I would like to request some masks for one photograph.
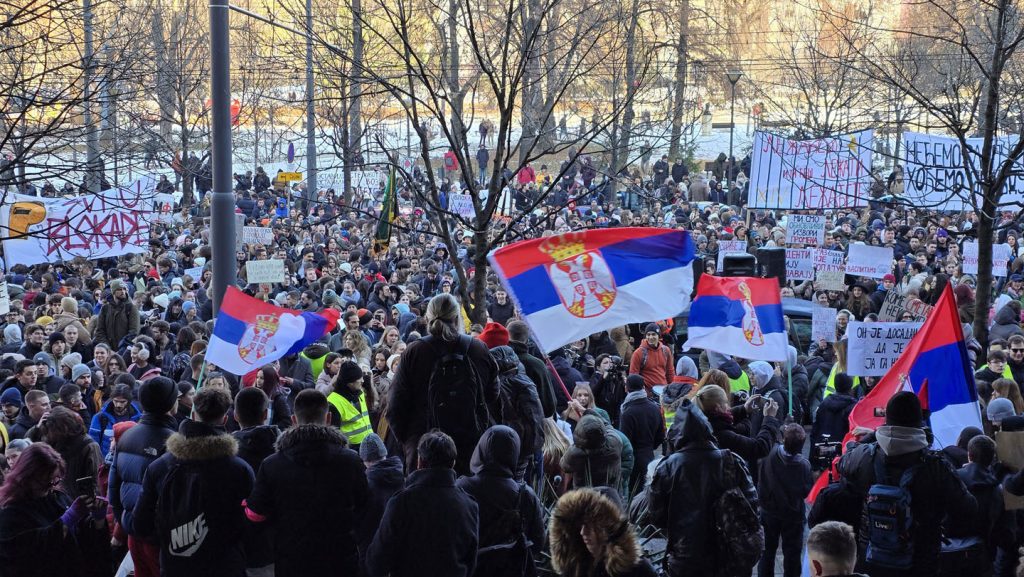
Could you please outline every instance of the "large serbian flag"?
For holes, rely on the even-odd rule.
[[[933,447],[937,449],[956,444],[960,431],[969,426],[981,428],[982,422],[977,393],[957,308],[951,286],[947,284],[943,293],[921,328],[908,344],[906,349],[873,389],[853,408],[849,417],[849,432],[843,443],[843,447],[854,439],[852,432],[857,426],[873,430],[884,424],[884,409],[892,396],[901,391],[912,391],[919,397],[923,408],[930,412],[929,421],[934,438]],[[828,481],[823,474],[807,499],[811,502]]]
[[[206,354],[206,360],[226,371],[236,375],[243,375],[290,354],[298,352],[324,335],[335,327],[339,318],[339,312],[331,308],[319,313],[297,312],[271,305],[246,295],[234,287],[228,287],[215,322],[214,329]]]
[[[773,278],[733,277],[719,277],[706,274],[701,276],[687,322],[688,339],[683,346],[684,350],[691,348],[701,348],[750,360],[785,361],[788,357],[788,345],[778,282]]]
[[[686,309],[693,284],[692,263],[695,249],[686,231],[654,228],[611,228],[581,231],[515,243],[495,250],[487,256],[503,284],[517,304],[524,319],[531,328],[538,346],[548,352],[597,332],[630,323],[655,321],[673,317]]]

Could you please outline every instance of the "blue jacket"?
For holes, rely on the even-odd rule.
[[[133,513],[142,490],[144,476],[149,465],[164,453],[166,441],[176,430],[176,421],[172,416],[144,413],[141,417],[138,425],[125,432],[118,442],[110,470],[108,498],[113,508],[115,518],[119,520],[130,535],[135,535]]]
[[[99,412],[92,417],[89,432],[90,437],[100,446],[101,453],[105,458],[110,450],[110,446],[114,434],[113,427],[115,423],[126,421],[138,421],[141,416],[141,412],[134,403],[130,403],[126,415],[118,416],[113,413],[111,406],[111,401],[107,401],[103,406]]]

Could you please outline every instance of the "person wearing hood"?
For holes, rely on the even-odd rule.
[[[842,442],[849,429],[849,415],[858,401],[851,393],[853,385],[853,379],[845,373],[836,373],[834,380],[835,392],[823,400],[817,411],[811,433],[811,443],[812,447],[826,441],[831,442]]]
[[[809,461],[801,454],[806,436],[803,426],[796,423],[789,423],[782,428],[782,444],[774,447],[767,457],[760,461],[757,488],[761,506],[761,518],[765,533],[765,553],[761,558],[758,568],[758,577],[774,577],[776,553],[781,540],[783,555],[783,573],[785,577],[801,577],[801,556],[806,515],[804,502],[814,483]]]
[[[232,401],[226,391],[215,388],[205,388],[196,395],[193,414],[195,418],[182,424],[180,430],[167,439],[167,452],[155,460],[147,469],[141,494],[134,510],[134,529],[142,534],[155,536],[160,546],[160,568],[162,575],[193,575],[197,577],[236,576],[245,574],[245,557],[243,539],[247,522],[240,503],[252,492],[254,475],[248,464],[237,456],[237,441],[222,430]],[[188,518],[187,524],[197,523],[200,539],[193,535],[181,539],[176,529],[168,531],[158,529],[165,526],[178,527],[175,518],[169,518],[165,500],[186,497],[188,502],[174,501],[174,508],[184,507],[189,512],[201,510],[197,521]]]
[[[554,388],[556,399],[556,404],[559,414],[564,413],[565,409],[568,408],[569,399],[565,397],[565,392],[574,388],[576,383],[585,381],[581,372],[572,366],[571,362],[567,356],[567,347],[562,347],[549,353],[550,364],[549,365],[549,370],[552,380],[555,384]],[[560,381],[562,386],[556,385]]]
[[[627,486],[627,495],[635,495],[642,491],[646,480],[648,465],[654,460],[656,448],[663,443],[665,436],[664,421],[658,404],[647,397],[644,380],[640,375],[628,375],[626,382],[626,396],[622,404],[619,430],[627,437],[633,448],[635,460]]]
[[[563,495],[555,506],[548,531],[551,544],[552,566],[559,575],[566,577],[653,577],[658,574],[648,560],[644,558],[638,539],[620,505],[607,495],[592,489],[578,489]]]
[[[999,309],[994,318],[994,321],[989,333],[989,337],[990,341],[1001,339],[1008,340],[1011,336],[1024,334],[1024,330],[1021,329],[1020,322],[1021,306],[1019,301],[1012,300]]]
[[[1013,512],[1005,510],[1001,481],[993,472],[992,468],[996,460],[996,444],[991,438],[978,434],[967,445],[968,463],[955,472],[978,503],[978,514],[970,524],[945,524],[943,537],[951,543],[943,545],[941,576],[948,577],[963,575],[991,575],[997,549],[1014,550],[1015,517]]]
[[[271,525],[275,536],[273,554],[275,573],[278,577],[304,577],[310,575],[358,575],[357,533],[364,509],[370,497],[364,466],[336,425],[332,425],[327,398],[315,390],[306,390],[296,395],[291,428],[281,434],[276,443],[277,452],[267,457],[262,463],[251,494],[244,503],[246,515],[253,523]]]
[[[621,458],[623,443],[614,431],[606,430],[604,422],[599,416],[587,413],[582,417],[573,432],[574,445],[561,458],[561,467],[564,472],[572,475],[573,488],[588,487],[609,487],[619,490],[621,483]]]
[[[667,558],[667,574],[673,576],[712,577],[726,562],[720,551],[714,511],[715,502],[729,486],[738,488],[754,510],[758,507],[757,495],[743,459],[731,451],[718,449],[711,425],[699,406],[686,399],[678,409],[672,428],[668,431],[668,440],[672,453],[658,465],[648,491],[648,506],[651,523],[670,537],[666,544]]]
[[[859,533],[858,569],[876,577],[918,577],[933,576],[938,573],[943,520],[947,519],[947,525],[969,524],[977,513],[977,502],[945,459],[928,448],[931,443],[922,426],[924,419],[920,401],[913,392],[903,391],[894,395],[887,403],[885,411],[885,424],[875,431],[876,442],[862,444],[849,448],[840,459],[838,470],[854,493],[865,500],[871,487],[877,483],[898,484],[906,471],[916,469],[908,483],[912,524],[909,530],[913,543],[913,558],[910,568],[895,569],[869,562],[865,558],[868,541],[868,516],[864,515]],[[877,479],[876,470],[884,471],[886,479]]]
[[[10,324],[4,327],[3,336],[3,346],[0,350],[0,353],[17,353],[23,345],[22,334],[22,328],[17,324]]]
[[[403,462],[400,456],[389,456],[383,440],[374,432],[364,439],[359,451],[360,457],[366,469],[369,497],[364,506],[364,513],[358,529],[358,546],[361,574],[366,574],[366,552],[380,524],[388,500],[405,485],[405,477],[403,471]]]
[[[516,433],[521,443],[519,454],[519,462],[516,467],[516,479],[532,480],[534,466],[542,450],[544,438],[543,427],[543,412],[535,385],[529,379],[514,350],[506,344],[491,347],[490,352],[498,366],[500,385],[502,389],[504,420]],[[479,336],[482,340],[487,334],[487,330]],[[506,331],[505,338],[499,342],[508,343]]]
[[[772,400],[778,405],[779,409],[786,417],[790,417],[790,405],[792,410],[791,415],[793,421],[800,423],[803,416],[802,405],[799,401],[797,385],[794,381],[793,397],[791,406],[788,385],[783,384],[783,378],[776,373],[777,369],[767,362],[763,361],[753,361],[749,366],[752,377],[752,388],[751,393]],[[757,414],[752,414],[751,419],[752,430],[760,429],[761,417]],[[796,353],[794,348],[790,353],[792,361],[795,365]],[[779,372],[784,373],[785,369],[781,366]]]
[[[99,445],[101,455],[106,456],[109,452],[114,433],[114,425],[121,422],[130,421],[137,422],[141,417],[141,412],[132,402],[132,387],[123,383],[114,387],[109,400],[96,415],[92,416],[89,432],[90,437]],[[86,365],[76,365],[84,368],[88,372]]]
[[[470,465],[473,476],[458,479],[456,486],[466,492],[478,505],[480,514],[479,547],[474,575],[481,577],[522,577],[536,574],[532,559],[539,559],[544,545],[544,508],[529,484],[516,481],[520,458],[520,439],[515,430],[505,425],[495,425],[484,432],[474,451]],[[510,527],[507,520],[514,517],[521,522]],[[513,548],[499,547],[510,543],[516,544]]]
[[[717,368],[725,373],[729,380],[731,393],[736,393],[742,391],[750,393],[750,380],[748,375],[740,366],[737,361],[729,357],[725,357],[716,367],[712,366],[712,368]]]
[[[306,359],[310,364],[314,383],[318,383],[319,378],[324,369],[324,365],[327,355],[331,352],[327,345],[321,342],[314,342],[303,349],[299,356]]]

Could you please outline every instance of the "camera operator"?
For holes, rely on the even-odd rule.
[[[595,397],[596,403],[599,407],[607,411],[611,419],[613,426],[618,427],[621,405],[625,397],[625,367],[621,357],[607,354],[597,356],[596,369],[590,379],[590,385]]]
[[[568,347],[571,351],[572,366],[578,370],[585,380],[589,381],[595,371],[596,364],[593,356],[587,352],[587,340],[583,339],[573,343]]]

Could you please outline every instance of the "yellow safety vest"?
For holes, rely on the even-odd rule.
[[[332,392],[327,399],[339,412],[341,420],[340,429],[352,445],[359,445],[366,436],[373,432],[369,415],[367,411],[363,393],[359,394],[358,406],[354,406],[349,400],[336,392]]]
[[[837,365],[833,365],[826,383],[826,386],[823,395],[823,399],[836,392],[834,384],[834,379],[837,373]],[[856,388],[860,383],[859,377],[853,375],[853,388]]]
[[[668,431],[671,427],[674,422],[676,411],[674,410],[670,410],[666,408],[664,414],[665,430]]]
[[[1002,377],[1007,379],[1014,380],[1013,375],[1008,363],[1004,363],[1004,368],[1002,372]],[[987,363],[977,369],[976,372],[979,372],[989,367],[988,366]]]
[[[750,388],[749,377],[745,371],[741,371],[741,375],[735,379],[729,378],[731,392],[743,391],[750,392]]]

